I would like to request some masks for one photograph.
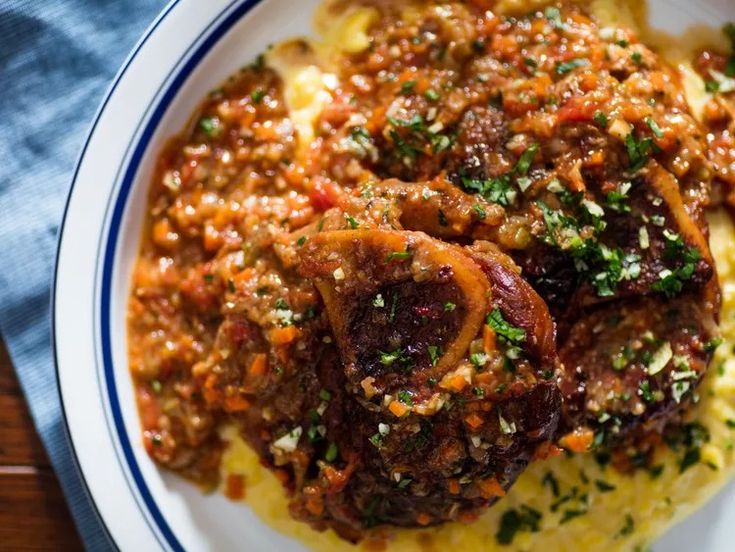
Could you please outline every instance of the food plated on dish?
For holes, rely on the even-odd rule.
[[[726,482],[733,469],[734,388],[731,223],[723,208],[733,196],[731,127],[735,69],[728,44],[688,51],[690,61],[668,58],[658,36],[647,45],[643,15],[617,3],[471,2],[329,2],[319,9],[320,40],[295,39],[275,45],[209,94],[180,135],[173,137],[158,157],[129,304],[129,357],[147,452],[156,462],[207,488],[221,487],[231,499],[245,498],[264,520],[318,549],[369,546],[429,549],[451,543],[474,547],[625,549],[641,548]]]

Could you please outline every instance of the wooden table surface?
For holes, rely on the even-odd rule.
[[[0,551],[41,550],[70,551],[83,549],[56,478],[33,426],[26,404],[4,345],[0,338]]]

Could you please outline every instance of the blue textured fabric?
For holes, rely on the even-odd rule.
[[[0,0],[0,260],[0,330],[8,348],[36,425],[60,481],[86,547],[91,550],[106,550],[112,547],[99,520],[74,463],[61,416],[50,336],[50,292],[58,230],[74,166],[92,119],[108,85],[129,51],[164,4],[163,0]]]

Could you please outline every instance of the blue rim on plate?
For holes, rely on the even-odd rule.
[[[117,193],[110,194],[106,208],[108,236],[101,235],[98,250],[104,254],[101,278],[101,296],[94,301],[95,309],[99,308],[99,325],[95,323],[95,328],[99,329],[102,349],[102,362],[105,382],[97,381],[101,390],[106,390],[112,422],[107,425],[115,430],[112,434],[117,438],[116,454],[135,499],[158,542],[179,552],[184,549],[155,502],[138,465],[124,423],[114,376],[110,328],[110,301],[115,254],[118,243],[120,224],[126,208],[127,201],[138,171],[141,160],[147,149],[152,135],[178,92],[201,61],[234,24],[263,0],[235,0],[220,12],[184,53],[157,92],[155,100],[138,125],[134,134],[140,137],[129,146],[125,156],[127,160],[118,170],[117,175],[124,174]],[[83,485],[103,529],[112,544],[116,543],[95,503],[80,465],[77,452],[70,436],[63,396],[61,392],[56,338],[55,301],[57,290],[60,250],[70,202],[82,163],[101,116],[114,92],[134,59],[162,22],[181,0],[172,0],[146,31],[124,63],[101,103],[76,163],[59,230],[51,300],[52,343],[58,392],[65,432]],[[118,447],[124,454],[120,458]]]

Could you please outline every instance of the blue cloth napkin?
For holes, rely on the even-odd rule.
[[[108,85],[130,49],[163,6],[163,0],[0,0],[0,331],[7,345],[37,428],[58,476],[86,547],[91,550],[104,550],[112,548],[84,486],[72,457],[60,411],[50,333],[50,291],[58,229],[77,156],[93,117]]]

